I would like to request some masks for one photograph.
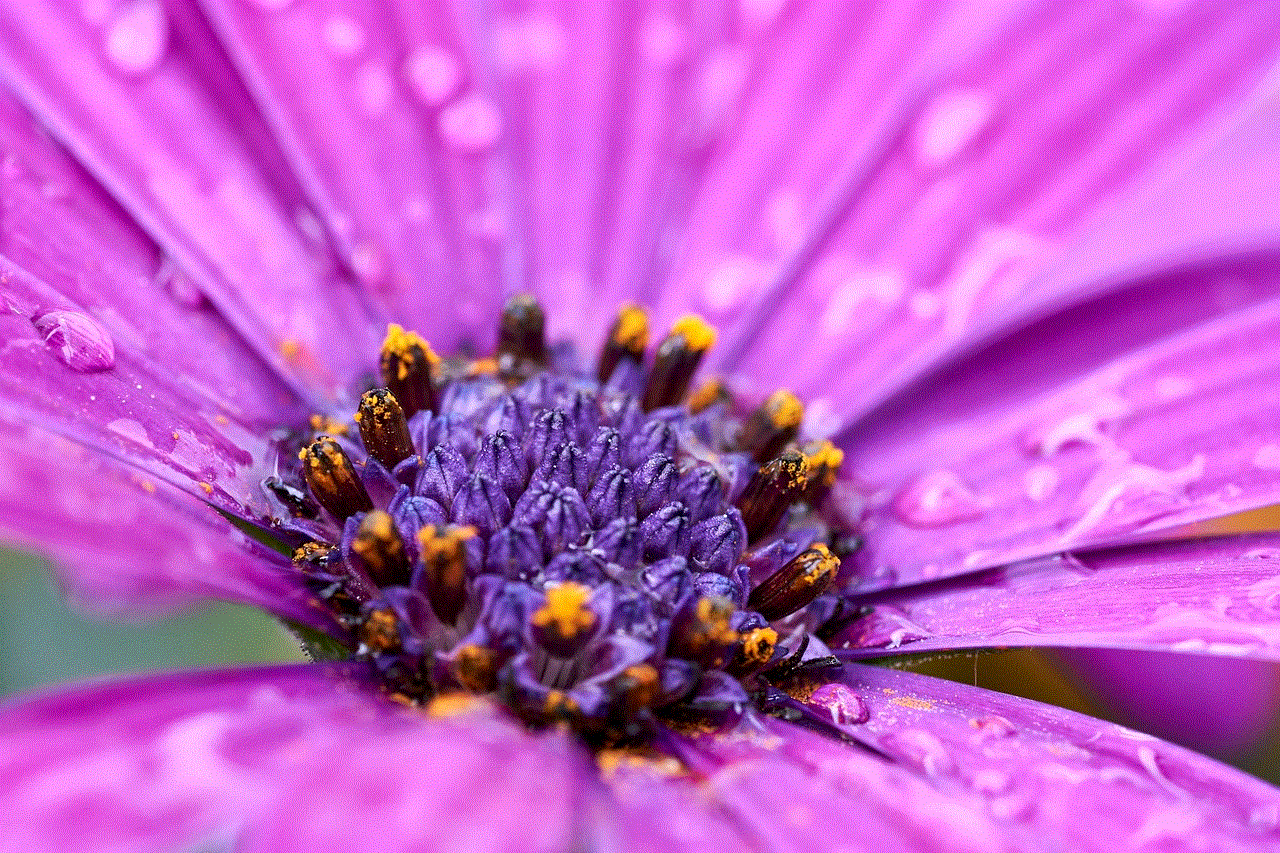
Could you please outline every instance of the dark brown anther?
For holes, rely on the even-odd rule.
[[[406,331],[398,324],[390,324],[381,350],[380,371],[383,383],[399,403],[406,420],[421,410],[436,410],[438,402],[434,374],[440,360],[427,343],[416,333]]]
[[[704,596],[697,601],[692,612],[673,632],[670,644],[672,654],[699,662],[706,666],[717,668],[724,666],[730,650],[739,640],[739,634],[731,628],[730,620],[737,608],[729,599],[719,596]]]
[[[404,546],[391,516],[385,511],[376,509],[369,512],[362,518],[351,545],[352,552],[370,578],[380,586],[403,585],[409,581],[410,567]]]
[[[804,414],[804,406],[795,395],[785,389],[774,393],[753,412],[744,425],[739,441],[741,448],[751,453],[755,462],[761,464],[775,457],[787,444],[795,439]]]
[[[812,506],[817,506],[826,495],[835,481],[844,456],[843,451],[838,448],[829,440],[814,440],[806,443],[801,449],[807,461],[809,482],[804,495],[804,500]]]
[[[466,543],[477,536],[476,528],[470,526],[437,528],[433,524],[419,530],[418,539],[429,601],[437,617],[446,624],[453,625],[466,602]]]
[[[627,667],[614,681],[614,688],[618,697],[619,705],[625,717],[633,718],[656,703],[661,693],[661,681],[658,671],[651,664],[643,663]]]
[[[373,609],[365,615],[358,629],[358,637],[365,650],[375,653],[392,651],[399,648],[401,643],[398,627],[398,622],[394,612],[389,608]]]
[[[359,407],[355,415],[365,447],[369,453],[389,471],[393,470],[397,464],[415,453],[405,415],[395,396],[387,388],[379,388],[363,393]]]
[[[765,627],[751,630],[743,634],[728,669],[734,675],[742,677],[758,672],[767,666],[773,658],[778,638],[777,632],[773,628]]]
[[[638,364],[642,362],[649,341],[648,315],[640,308],[633,304],[626,304],[620,308],[618,315],[602,348],[597,369],[597,379],[602,384],[608,381],[616,368],[624,359]]]
[[[263,487],[285,506],[295,516],[310,519],[318,517],[320,508],[301,489],[286,483],[276,476],[268,476],[262,483]]]
[[[497,675],[497,659],[493,650],[476,644],[467,644],[458,649],[453,665],[454,676],[462,687],[475,693],[488,693],[496,687]]]
[[[705,354],[714,343],[716,335],[714,329],[702,319],[694,315],[687,315],[676,321],[671,331],[659,346],[643,393],[642,406],[645,411],[678,404],[684,400],[691,381]]]
[[[829,550],[825,544],[817,543],[793,558],[774,574],[752,590],[747,605],[769,621],[783,618],[809,605],[828,588],[838,573],[840,562]]]
[[[732,396],[724,382],[718,379],[710,379],[698,386],[689,396],[688,405],[691,413],[697,414],[709,408],[713,405],[732,402]]]
[[[314,497],[338,522],[343,522],[352,515],[372,509],[373,505],[352,463],[340,446],[332,437],[321,435],[299,453],[299,457],[303,463],[303,475]]]
[[[779,523],[790,507],[802,498],[808,481],[808,467],[804,456],[796,451],[787,451],[757,470],[736,503],[742,514],[747,531],[749,542],[753,542],[772,531]]]
[[[522,365],[544,366],[547,361],[547,353],[545,335],[545,314],[539,302],[531,295],[517,295],[508,300],[502,311],[499,330],[497,354],[498,366],[501,373],[508,374],[519,371]]]

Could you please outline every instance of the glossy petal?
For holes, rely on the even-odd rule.
[[[260,121],[222,69],[205,72],[211,59],[218,59],[202,21],[179,5],[171,15],[158,0],[96,6],[86,18],[78,9],[54,3],[0,8],[0,66],[14,89],[262,356],[301,391],[314,397],[342,386],[369,356],[381,331],[358,293],[332,271],[325,245],[305,234],[294,209],[286,172],[272,171],[274,149],[252,133]]]
[[[122,851],[211,849],[324,851],[375,846],[385,850],[558,851],[567,847],[576,777],[584,769],[580,750],[561,735],[535,736],[484,711],[435,721],[337,681],[342,674],[312,665],[159,676],[85,686],[0,706],[6,738],[0,748],[0,778],[11,823],[0,850]]]
[[[1033,561],[922,586],[874,595],[867,600],[874,610],[846,631],[838,644],[852,655],[881,655],[885,650],[908,651],[998,646],[1105,647],[1210,653],[1280,660],[1280,538],[1269,535],[1181,542]]]
[[[336,631],[328,611],[316,603],[291,564],[239,533],[215,511],[149,475],[42,430],[0,426],[0,453],[6,462],[0,470],[0,539],[52,558],[68,591],[82,606],[95,611],[135,617],[169,612],[211,597],[252,605],[322,631]]]
[[[982,818],[994,820],[1019,849],[1122,850],[1254,850],[1274,847],[1280,839],[1280,790],[1238,771],[1146,735],[1046,705],[920,675],[884,669],[854,666],[846,670],[846,685],[867,707],[867,723],[846,725],[845,732],[926,778],[940,791],[970,794],[980,800]],[[814,768],[839,767],[837,748],[818,745],[811,752]],[[932,801],[922,801],[918,810],[929,813]]]
[[[1280,386],[1280,365],[1271,348],[1256,346],[1280,331],[1280,300],[1263,298],[1280,290],[1280,261],[1266,257],[1158,278],[1137,289],[1054,317],[988,350],[903,397],[898,406],[847,438],[848,468],[857,484],[844,494],[851,513],[866,512],[867,547],[860,558],[867,588],[926,580],[1064,550],[1148,539],[1180,526],[1280,501],[1274,469],[1280,465],[1280,413],[1270,408]],[[1247,306],[1214,319],[1230,305]]]
[[[499,255],[491,235],[476,226],[495,206],[492,169],[480,168],[502,136],[500,123],[480,146],[475,123],[459,128],[458,112],[485,110],[496,120],[497,106],[486,100],[475,106],[477,77],[470,69],[452,12],[442,3],[395,10],[366,2],[263,4],[216,0],[205,4],[237,66],[255,96],[347,266],[397,318],[429,338],[435,346],[449,352],[464,338],[473,342],[477,324],[488,338],[500,295]]]
[[[755,219],[734,233],[742,255],[733,265],[746,271],[719,304],[720,313],[736,317],[719,354],[723,366],[769,382],[757,394],[784,383],[811,402],[809,427],[825,433],[857,419],[913,378],[999,328],[1023,324],[1047,310],[1129,282],[1132,271],[1278,237],[1270,193],[1242,177],[1272,161],[1280,143],[1271,118],[1243,131],[1274,154],[1255,158],[1253,144],[1221,143],[1224,128],[1240,124],[1240,111],[1259,109],[1259,91],[1271,98],[1263,78],[1277,57],[1277,19],[1264,4],[1182,4],[1177,7],[1093,2],[1017,7],[1002,20],[967,11],[963,20],[987,32],[974,49],[957,52],[935,78],[921,81],[919,97],[886,145],[842,186],[836,227],[817,247],[780,255],[759,233],[773,220],[759,211],[796,210],[794,230],[808,238],[821,229],[826,208],[788,174],[809,166],[809,157],[798,157],[756,185],[775,195],[723,206],[727,210],[750,211]],[[715,282],[734,279],[732,266],[701,277],[703,298],[715,296]],[[1171,198],[1189,206],[1166,231],[1162,223]],[[876,112],[859,125],[859,138],[878,132]],[[1123,212],[1126,231],[1106,230],[1106,220]],[[780,141],[788,151],[809,151],[808,144]],[[718,247],[708,244],[690,255],[705,259]],[[1217,157],[1218,168],[1201,168],[1199,159]]]

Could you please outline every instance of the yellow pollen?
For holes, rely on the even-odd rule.
[[[433,525],[427,525],[417,533],[423,563],[430,565],[439,565],[447,569],[441,579],[450,585],[462,584],[465,569],[465,563],[461,556],[465,542],[476,537],[478,532],[474,526],[464,526],[440,531]]]
[[[648,347],[649,335],[648,317],[644,310],[633,304],[626,304],[619,311],[617,322],[612,338],[613,343],[622,348],[632,352],[642,352]]]
[[[487,703],[471,694],[458,692],[441,694],[431,699],[425,708],[427,714],[432,717],[439,718],[452,718],[482,711],[487,707]]]
[[[727,391],[722,381],[717,379],[711,379],[699,386],[691,395],[688,402],[688,406],[691,412],[695,414],[703,411],[712,405],[727,397]]]
[[[801,401],[791,392],[787,390],[777,390],[766,401],[764,408],[774,426],[779,429],[798,427],[803,419],[804,407]]]
[[[716,332],[714,328],[699,316],[690,314],[681,317],[673,325],[671,335],[683,337],[687,347],[692,351],[707,351],[716,341]]]
[[[542,628],[552,627],[565,641],[574,638],[582,631],[590,630],[596,622],[596,616],[586,605],[592,591],[588,587],[572,582],[566,582],[546,590],[546,604],[532,615],[532,623],[536,626]]]
[[[755,665],[763,665],[771,659],[778,637],[776,630],[766,627],[749,631],[743,638],[743,655],[748,664]]]
[[[422,337],[413,332],[407,331],[399,324],[391,323],[388,327],[387,334],[382,346],[384,361],[388,355],[396,359],[396,378],[402,381],[408,378],[410,368],[414,360],[412,352],[415,347],[421,349],[429,364],[433,367],[439,363],[440,359]]]
[[[807,446],[805,453],[809,477],[812,479],[820,476],[823,485],[829,486],[834,483],[837,472],[843,461],[844,452],[828,440],[823,440],[815,446],[811,445]]]
[[[199,484],[200,488],[208,495],[211,495],[213,492],[213,488],[211,484],[204,482],[200,482]]]
[[[700,598],[697,604],[696,611],[698,619],[702,624],[705,638],[710,644],[719,645],[729,645],[736,642],[739,637],[738,633],[731,628],[729,620],[733,610],[732,605],[726,606],[725,600],[710,596]]]

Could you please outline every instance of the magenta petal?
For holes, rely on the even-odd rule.
[[[846,670],[846,684],[869,708],[867,723],[845,726],[846,733],[921,775],[940,791],[969,794],[981,802],[981,816],[997,821],[1019,849],[1039,848],[1088,851],[1209,849],[1242,851],[1269,848],[1280,842],[1280,790],[1238,771],[1146,735],[1047,705],[916,674],[854,665]],[[810,747],[814,769],[839,768],[835,750],[820,743]],[[934,810],[933,800],[924,798],[913,807],[924,814]]]
[[[468,224],[494,203],[484,181],[464,188],[449,184],[470,174],[452,169],[450,158],[471,158],[470,150],[461,155],[441,129],[458,95],[476,83],[454,35],[452,15],[444,6],[419,4],[415,14],[391,15],[378,4],[298,2],[270,7],[234,1],[206,3],[223,39],[262,108],[348,268],[399,318],[447,351],[494,317],[499,291],[492,240]],[[426,41],[429,34],[450,37],[446,44]],[[425,94],[421,87],[435,84],[442,90]]]
[[[290,562],[254,543],[231,526],[217,512],[151,476],[41,430],[0,426],[0,453],[6,461],[0,476],[0,539],[36,551],[53,560],[68,591],[82,606],[100,612],[138,616],[170,612],[209,597],[252,605],[320,631],[337,633],[330,613],[318,604]]]
[[[279,189],[282,182],[265,170],[273,165],[251,136],[258,118],[235,113],[246,105],[225,93],[226,74],[203,65],[217,56],[195,47],[205,35],[190,29],[195,19],[186,14],[168,15],[159,0],[103,7],[103,20],[89,20],[77,9],[57,4],[7,6],[0,10],[0,64],[14,89],[255,348],[259,355],[304,391],[315,394],[345,383],[376,345],[377,325],[351,284],[332,273],[324,244],[307,236],[296,218],[307,213],[290,209],[291,198]]]
[[[865,501],[867,546],[861,558],[865,573],[880,577],[863,588],[886,585],[890,568],[901,585],[1060,551],[1148,539],[1180,526],[1280,501],[1280,411],[1270,408],[1280,392],[1280,362],[1272,348],[1257,346],[1280,332],[1280,264],[1271,256],[1161,277],[1135,290],[1059,315],[974,357],[911,393],[846,439],[847,467],[857,485],[844,494],[855,512],[857,494]],[[1215,319],[1215,315],[1240,303],[1246,306]]]
[[[1158,10],[1126,3],[1092,3],[1087,6],[1020,6],[975,49],[955,54],[937,78],[924,81],[920,102],[882,156],[868,162],[846,195],[835,232],[797,268],[783,267],[761,237],[747,244],[735,266],[778,278],[781,287],[729,287],[719,310],[728,317],[742,314],[742,302],[759,307],[762,329],[752,316],[727,333],[722,355],[735,368],[769,387],[784,383],[811,401],[810,428],[825,433],[857,419],[906,383],[992,332],[1044,315],[1045,310],[1133,280],[1134,271],[1278,238],[1269,177],[1252,180],[1280,151],[1273,98],[1255,97],[1260,80],[1277,58],[1277,18],[1265,4],[1187,4]],[[766,198],[734,208],[753,217],[737,234],[742,242],[771,222]],[[820,207],[801,192],[798,216],[801,234],[809,234]],[[703,298],[715,296],[714,282],[733,280],[731,267],[698,278]],[[1265,116],[1224,143],[1220,137],[1249,110]],[[791,187],[785,172],[761,183],[784,200]],[[1171,204],[1179,212],[1167,232],[1162,223]],[[1122,215],[1123,229],[1107,229],[1108,218]],[[875,131],[858,121],[860,135]],[[709,258],[711,245],[693,256]]]
[[[484,711],[437,721],[336,681],[343,671],[297,666],[146,677],[81,687],[0,706],[0,788],[4,789],[7,820],[6,849],[81,851],[174,851],[230,847],[251,851],[416,850],[561,851],[568,848],[577,775],[586,767],[581,751],[562,735],[537,736]]]
[[[1099,700],[1125,724],[1209,754],[1229,759],[1256,745],[1272,730],[1280,704],[1280,668],[1275,663],[1207,655],[1103,649],[1068,649],[1056,653]]]
[[[838,644],[853,654],[877,655],[888,649],[907,651],[998,646],[1104,647],[1211,653],[1280,661],[1280,537],[1265,535],[1162,544],[1032,561],[933,584],[872,595],[872,612],[843,633]]]

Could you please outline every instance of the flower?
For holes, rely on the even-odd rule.
[[[0,279],[4,284],[0,516],[10,538],[55,557],[72,592],[101,609],[156,612],[212,595],[262,606],[343,659],[303,666],[140,677],[77,687],[0,707],[0,769],[13,849],[828,849],[1258,849],[1280,834],[1280,793],[1268,785],[1146,736],[1032,702],[856,662],[893,653],[1019,643],[1277,657],[1275,535],[1182,540],[1202,521],[1277,502],[1276,335],[1276,18],[1265,5],[840,6],[445,8],[408,4],[137,1],[1,6]],[[624,561],[601,545],[628,477],[638,514],[640,553]],[[701,363],[757,415],[685,391]],[[600,385],[559,342],[606,346]],[[645,361],[627,300],[668,336]],[[581,464],[609,459],[612,429],[621,465],[580,476]],[[293,539],[296,565],[268,544]]]

